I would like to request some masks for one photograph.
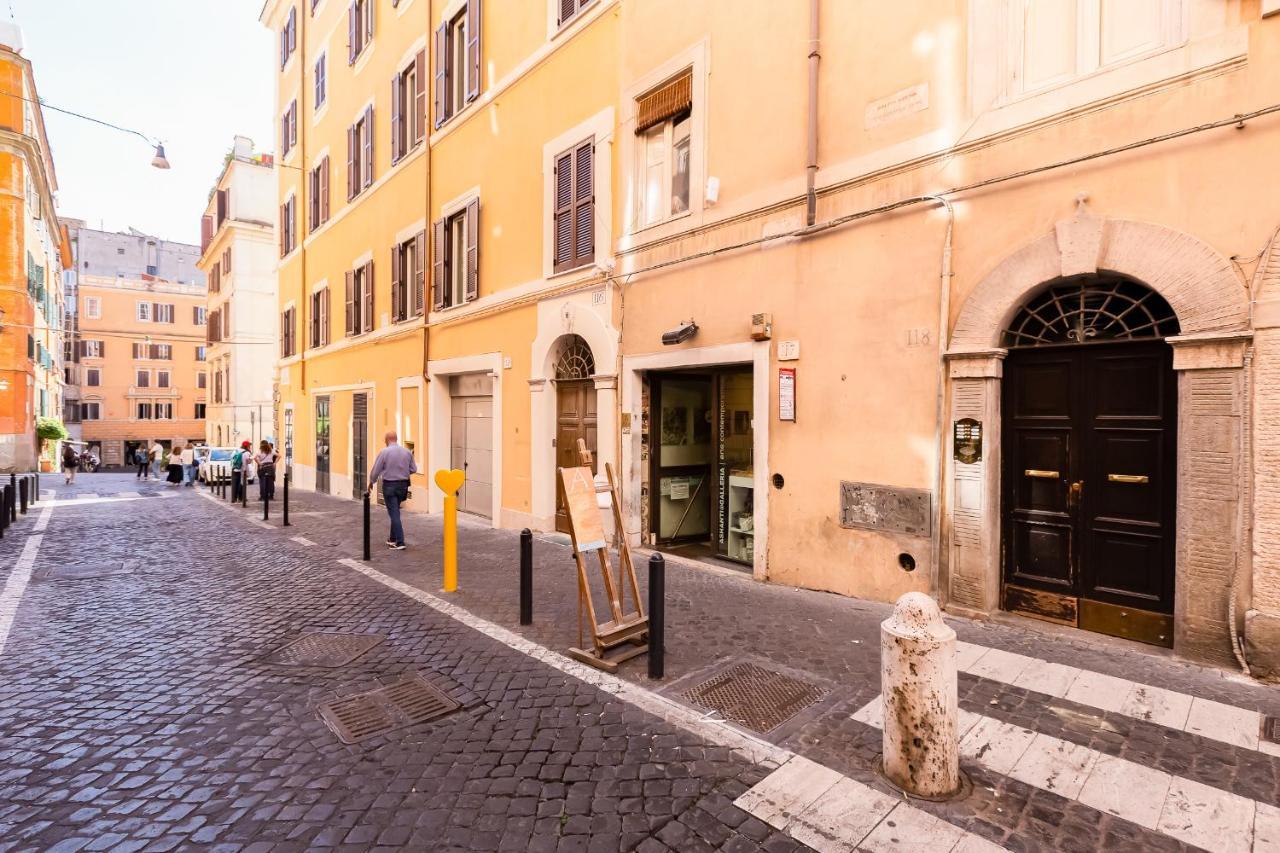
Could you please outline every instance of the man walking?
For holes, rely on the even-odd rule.
[[[139,445],[134,451],[134,462],[137,466],[137,478],[144,480],[149,479],[149,452],[144,445]]]
[[[165,448],[157,440],[152,446],[150,450],[150,456],[152,476],[156,479],[160,479],[160,473],[165,452]]]
[[[180,457],[183,466],[184,478],[184,487],[193,487],[196,477],[196,452],[193,446],[187,445],[183,450]]]
[[[76,451],[73,446],[68,443],[64,443],[62,451],[62,466],[65,477],[65,484],[69,485],[74,483],[75,475],[80,462],[79,455]]]
[[[382,492],[390,522],[390,536],[386,543],[390,547],[397,550],[405,549],[400,507],[403,502],[408,499],[410,475],[417,472],[416,464],[411,452],[398,444],[396,431],[388,431],[385,435],[385,447],[378,455],[370,473],[368,495],[381,477]]]

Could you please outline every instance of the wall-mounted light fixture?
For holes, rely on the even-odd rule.
[[[675,329],[662,333],[662,343],[665,345],[677,345],[685,342],[693,338],[698,331],[698,327],[695,321],[691,319],[688,323],[683,323]]]

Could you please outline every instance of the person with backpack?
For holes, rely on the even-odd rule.
[[[231,461],[232,477],[232,502],[240,501],[247,491],[247,483],[248,463],[251,457],[251,443],[247,440],[242,442],[241,446],[233,456]]]
[[[80,462],[79,455],[71,444],[64,443],[62,451],[62,466],[65,477],[65,484],[69,485],[73,483]]]

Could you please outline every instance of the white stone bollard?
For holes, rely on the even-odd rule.
[[[893,615],[882,623],[881,681],[883,709],[883,771],[889,780],[908,793],[925,798],[942,798],[957,792],[960,787],[957,720],[958,716],[956,649],[956,632],[945,624],[936,602],[923,592],[909,592],[898,600]]]

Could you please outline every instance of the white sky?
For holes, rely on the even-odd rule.
[[[59,184],[58,211],[61,216],[85,219],[90,226],[122,231],[130,226],[163,238],[198,244],[200,217],[234,134],[250,136],[260,152],[274,148],[273,83],[275,36],[257,23],[263,0],[0,0],[0,15],[7,20],[11,13],[24,32],[24,55],[32,61],[39,95],[47,103],[130,128],[163,141],[172,170],[160,171],[149,166],[153,152],[142,139],[46,109],[45,118]]]

